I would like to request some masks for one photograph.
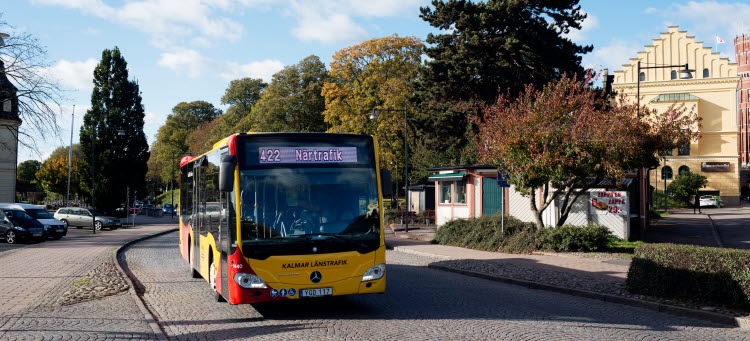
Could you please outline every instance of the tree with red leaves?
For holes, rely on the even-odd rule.
[[[516,190],[528,197],[538,227],[543,228],[542,214],[555,199],[560,199],[560,216],[556,225],[563,226],[576,199],[597,183],[604,179],[620,180],[631,170],[659,165],[658,155],[675,148],[680,144],[697,138],[698,117],[693,112],[687,113],[683,106],[673,106],[661,113],[645,108],[640,110],[623,96],[616,99],[591,87],[592,78],[590,72],[583,80],[571,75],[549,83],[539,90],[529,85],[515,100],[501,95],[494,104],[482,106],[480,115],[474,119],[479,128],[477,139],[481,162],[496,165],[510,176],[509,182],[514,185]]]

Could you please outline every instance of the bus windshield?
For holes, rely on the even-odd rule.
[[[274,253],[293,254],[301,249],[308,254],[310,245],[320,246],[320,253],[350,250],[370,251],[379,246],[380,224],[376,175],[374,169],[369,167],[329,167],[301,168],[285,167],[240,170],[241,226],[241,237],[246,256]]]

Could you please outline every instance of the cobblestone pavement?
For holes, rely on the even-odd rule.
[[[660,313],[654,311],[515,286],[430,269],[425,266],[440,259],[388,250],[388,286],[386,294],[289,301],[250,305],[235,305],[213,302],[208,284],[203,280],[190,278],[187,264],[180,258],[176,246],[178,237],[175,232],[164,236],[135,244],[124,253],[125,262],[144,287],[144,297],[169,337],[176,340],[248,339],[273,340],[516,340],[750,340],[749,332],[703,321]]]
[[[104,231],[92,236],[90,230],[72,229],[62,240],[31,244],[23,244],[0,253],[0,333],[0,340],[40,340],[51,339],[66,340],[154,338],[153,332],[131,295],[122,292],[128,288],[114,267],[112,252],[128,241],[147,235],[176,228],[176,224],[151,224],[113,231]]]

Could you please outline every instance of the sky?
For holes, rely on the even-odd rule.
[[[430,6],[430,1],[420,0],[3,0],[0,19],[14,27],[10,34],[22,32],[33,34],[48,51],[49,74],[55,75],[68,91],[57,121],[59,128],[47,136],[37,138],[37,151],[19,146],[19,162],[31,159],[44,161],[55,148],[69,145],[72,121],[73,142],[77,143],[83,115],[90,105],[93,71],[104,49],[119,48],[128,64],[130,78],[139,84],[146,113],[144,129],[150,144],[154,141],[157,131],[176,104],[198,100],[207,101],[223,109],[220,99],[231,80],[246,77],[262,78],[269,82],[274,73],[314,53],[327,65],[336,51],[369,39],[395,34],[423,38],[437,31],[419,18],[419,7]],[[742,1],[581,0],[580,5],[588,15],[581,30],[569,33],[569,39],[583,45],[593,45],[594,50],[583,57],[584,67],[618,70],[670,25],[676,25],[734,62],[732,40],[740,32],[750,33],[750,3]],[[728,43],[716,44],[717,36]]]

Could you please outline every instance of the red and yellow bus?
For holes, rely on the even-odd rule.
[[[380,177],[377,144],[370,135],[314,133],[259,133],[232,135],[215,144],[212,150],[200,156],[182,158],[180,165],[180,251],[184,259],[189,262],[193,277],[204,277],[214,290],[216,299],[236,304],[326,296],[378,293],[385,292],[385,247],[383,229],[383,208],[381,188],[390,189],[390,176]]]

